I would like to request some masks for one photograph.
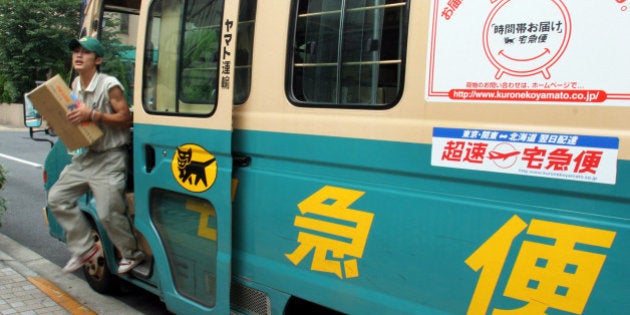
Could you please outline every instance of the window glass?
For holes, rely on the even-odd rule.
[[[136,45],[135,34],[130,34],[129,23],[132,21],[137,23],[137,15],[124,12],[104,12],[103,17],[103,26],[100,35],[100,39],[105,49],[105,54],[104,61],[99,70],[115,77],[122,83],[124,90],[126,99],[129,105],[133,105],[133,89]]]
[[[236,104],[241,104],[245,102],[249,96],[251,83],[252,58],[253,52],[254,33],[255,19],[257,0],[240,1],[238,30],[237,39],[237,47],[235,65],[234,92],[234,98],[233,102]]]
[[[296,9],[291,56],[292,60],[290,82],[291,99],[299,105],[338,107],[392,106],[402,91],[402,79],[404,42],[403,37],[406,26],[406,2],[399,0],[354,0],[336,1],[314,0],[295,0]]]
[[[165,249],[174,283],[178,293],[206,306],[214,306],[216,301],[216,282],[217,250],[218,246],[216,213],[213,206],[209,201],[173,192],[155,189],[151,193],[151,216]],[[200,227],[200,214],[204,219],[204,226]]]
[[[180,100],[187,103],[208,104],[215,103],[216,98],[218,55],[219,46],[220,28],[222,17],[221,11],[222,7],[215,5],[221,1],[204,2],[200,1],[187,1],[184,19],[181,59],[181,79],[178,86],[180,93]]]
[[[216,104],[219,73],[219,55],[222,18],[223,1],[190,1],[156,0],[151,4],[147,29],[144,71],[143,101],[146,111],[174,114],[193,115],[208,115],[213,112]],[[256,0],[241,1],[240,7],[234,79],[234,103],[243,103],[249,97]]]
[[[219,39],[221,28],[223,1],[178,1],[158,0],[151,4],[147,29],[147,39],[145,55],[143,97],[144,106],[149,111],[166,112],[176,114],[192,114],[207,115],[213,112],[216,99]]]

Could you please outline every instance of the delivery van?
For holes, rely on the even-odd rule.
[[[110,292],[123,280],[160,296],[170,311],[179,314],[620,314],[630,309],[630,84],[630,46],[623,39],[630,26],[629,1],[527,0],[454,1],[450,0],[299,0],[267,1],[245,0],[166,0],[120,1],[86,0],[82,33],[101,37],[107,16],[121,18],[134,33],[133,78],[126,90],[133,90],[133,145],[127,199],[137,237],[150,259],[127,275],[115,274],[120,256],[104,233],[89,193],[79,202],[105,252],[84,269],[89,283],[99,292]],[[45,163],[45,188],[52,186],[69,157],[62,141],[57,141]],[[52,236],[64,241],[64,231],[46,210]]]

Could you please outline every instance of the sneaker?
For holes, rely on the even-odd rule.
[[[124,274],[130,271],[140,264],[143,260],[136,260],[132,259],[122,258],[119,264],[118,273],[119,274]]]
[[[73,256],[63,268],[63,272],[68,273],[74,272],[82,267],[82,266],[93,258],[101,255],[101,249],[99,245],[95,243],[88,251],[83,254],[79,256]]]

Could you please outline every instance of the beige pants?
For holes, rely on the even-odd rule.
[[[133,233],[131,224],[126,212],[126,204],[124,198],[124,193],[126,181],[126,169],[127,153],[123,148],[99,153],[89,151],[81,156],[73,157],[72,163],[65,167],[58,180],[49,191],[48,198],[48,204],[54,216],[66,233],[66,243],[74,257],[83,254],[93,246],[94,241],[91,235],[91,227],[77,204],[77,200],[90,189],[93,194],[99,219],[109,238],[120,251],[124,258],[139,259],[144,255],[137,247],[137,243]]]

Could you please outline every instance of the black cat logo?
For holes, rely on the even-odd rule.
[[[178,182],[185,188],[192,191],[199,192],[206,190],[213,184],[216,178],[217,166],[215,157],[197,145],[187,144],[177,148],[173,161],[173,173],[176,177]],[[200,187],[200,183],[204,185]]]

